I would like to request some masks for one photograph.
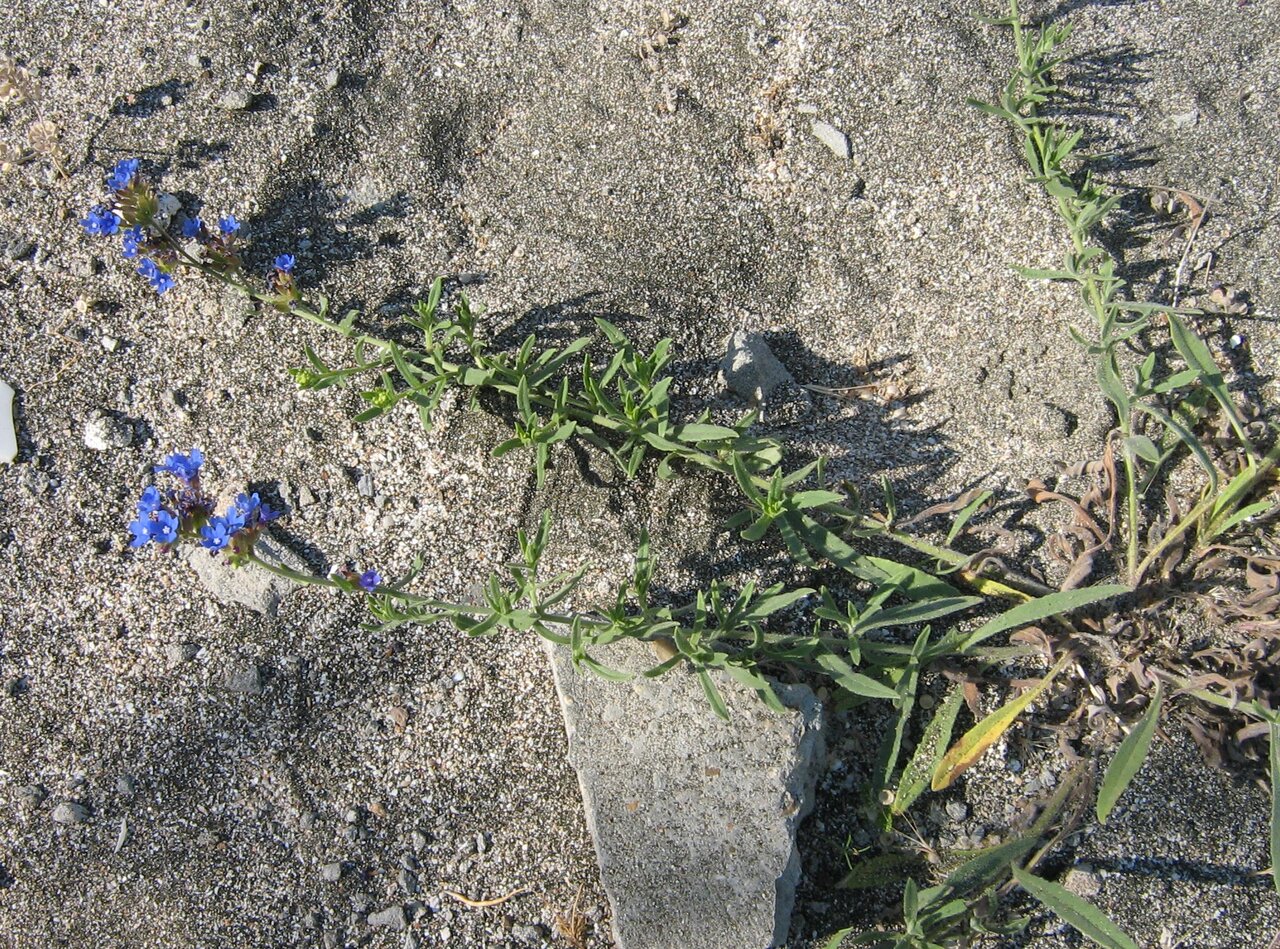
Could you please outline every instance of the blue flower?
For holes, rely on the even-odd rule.
[[[239,231],[241,225],[234,215],[229,214],[219,219],[218,226],[221,233],[225,236],[233,235]]]
[[[162,294],[173,287],[175,283],[173,277],[161,269],[155,262],[148,258],[143,258],[136,271],[146,279],[157,294]]]
[[[161,508],[153,514],[152,540],[160,544],[169,544],[177,540],[179,525],[179,520],[177,516]]]
[[[138,503],[137,510],[140,517],[148,515],[160,509],[162,505],[162,498],[158,489],[154,486],[149,486],[144,490]]]
[[[188,218],[182,224],[181,232],[183,237],[189,239],[198,237],[204,225],[200,217]]]
[[[144,229],[138,225],[124,231],[122,254],[127,259],[132,259],[138,256],[139,246],[147,240],[147,235]]]
[[[106,180],[107,186],[114,191],[120,191],[126,189],[131,183],[138,170],[140,162],[135,158],[120,160]]]
[[[377,571],[371,569],[360,575],[357,580],[358,585],[367,592],[373,592],[378,586],[382,584],[383,579]]]
[[[129,530],[134,536],[129,546],[136,548],[153,541],[160,544],[170,544],[177,540],[179,521],[176,515],[162,508],[143,514],[140,509],[140,517],[129,524]]]
[[[283,254],[274,259],[273,265],[276,270],[285,273],[292,273],[296,262],[294,256],[289,254]]]
[[[115,234],[119,229],[120,220],[111,209],[101,204],[92,207],[87,216],[79,222],[89,236],[109,236]]]
[[[224,517],[214,516],[207,526],[200,528],[200,533],[203,538],[200,542],[201,546],[214,551],[222,550],[229,546],[238,528]]]
[[[172,454],[159,465],[154,468],[157,473],[166,473],[174,475],[186,484],[191,485],[197,478],[204,459],[202,452],[197,448],[193,448],[188,455],[177,453]]]

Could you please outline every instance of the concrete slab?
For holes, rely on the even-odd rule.
[[[604,885],[612,906],[615,938],[620,949],[753,949],[779,945],[786,940],[800,868],[794,833],[811,808],[814,785],[824,757],[821,705],[808,687],[795,685],[778,686],[779,696],[793,711],[783,716],[769,711],[750,691],[725,677],[716,677],[733,719],[723,722],[710,710],[696,677],[677,671],[654,681],[638,677],[622,684],[574,670],[567,649],[548,645],[568,735],[570,761],[577,772]],[[613,667],[636,673],[656,663],[646,646],[624,641],[592,654]]]

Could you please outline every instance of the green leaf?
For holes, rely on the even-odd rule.
[[[630,681],[633,677],[631,673],[613,669],[602,664],[584,652],[578,660],[580,664],[585,666],[597,675],[609,681],[620,682]]]
[[[1124,439],[1122,443],[1125,449],[1129,454],[1140,458],[1152,464],[1159,464],[1161,457],[1160,451],[1148,436],[1140,434],[1135,434]]]
[[[826,504],[834,503],[839,504],[845,499],[843,494],[826,490],[814,489],[799,492],[793,495],[790,500],[793,507],[798,510],[806,510]]]
[[[1056,269],[1044,269],[1016,266],[1012,268],[1023,277],[1032,280],[1047,280],[1056,281],[1069,280],[1076,281],[1080,279],[1078,275],[1072,271]]]
[[[724,426],[702,423],[691,423],[676,427],[672,433],[675,438],[686,443],[695,444],[710,441],[737,439],[742,434],[735,429]]]
[[[899,697],[898,692],[878,681],[864,674],[856,672],[842,657],[828,651],[822,651],[814,655],[813,661],[831,676],[838,686],[853,694],[873,699],[889,700],[896,703]]]
[[[903,878],[894,872],[904,866],[908,866],[919,862],[919,857],[913,853],[888,852],[858,861],[840,882],[836,884],[838,889],[875,889]]]
[[[961,650],[965,652],[994,635],[1007,630],[1029,625],[1047,618],[1066,613],[1129,592],[1130,588],[1121,584],[1108,584],[1056,592],[1021,604],[995,617],[964,638]]]
[[[1171,341],[1189,367],[1196,370],[1200,380],[1219,403],[1241,439],[1247,443],[1238,409],[1233,402],[1222,374],[1205,342],[1185,324],[1175,312],[1169,311],[1167,315]]]
[[[963,689],[956,685],[934,714],[915,749],[899,781],[899,787],[892,805],[892,814],[899,815],[905,813],[927,787],[938,762],[950,743],[954,725],[963,704]]]
[[[626,336],[619,331],[616,326],[604,319],[597,317],[595,322],[610,344],[616,349],[620,350],[629,345],[629,341]]]
[[[707,670],[698,670],[699,680],[705,695],[716,715],[727,721],[730,717],[728,710],[719,691]]]
[[[1093,942],[1107,949],[1138,949],[1138,945],[1096,907],[1059,884],[1036,876],[1013,865],[1011,869],[1013,878],[1022,888]]]
[[[1039,842],[1039,837],[1033,834],[1015,839],[994,847],[984,849],[961,865],[949,874],[943,884],[946,889],[953,893],[962,895],[988,885],[1001,877],[1013,865],[1029,854]]]
[[[1097,817],[1104,825],[1114,806],[1132,781],[1146,758],[1158,723],[1162,702],[1161,682],[1157,680],[1155,692],[1149,707],[1143,717],[1124,739],[1107,769],[1100,788],[1096,808]]]
[[[1131,410],[1131,400],[1116,368],[1114,354],[1106,353],[1099,361],[1097,365],[1097,378],[1099,385],[1103,392],[1114,405],[1121,420],[1127,419]]]
[[[985,602],[982,597],[972,596],[960,596],[921,600],[885,609],[870,615],[855,624],[854,631],[859,634],[890,626],[915,624],[951,614]]]
[[[733,662],[724,664],[724,670],[733,678],[754,691],[769,709],[780,714],[786,712],[786,708],[782,703],[768,681],[755,670]]]
[[[979,493],[958,512],[950,528],[946,538],[945,545],[950,546],[968,522],[993,496],[992,491],[984,490]]]

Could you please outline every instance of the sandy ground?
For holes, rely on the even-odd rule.
[[[349,560],[394,573],[422,553],[428,589],[456,599],[512,552],[514,531],[548,506],[561,517],[563,550],[596,550],[607,574],[646,524],[667,550],[672,586],[706,577],[726,551],[713,484],[593,483],[566,453],[540,493],[522,457],[487,458],[504,429],[496,417],[450,402],[429,434],[407,413],[356,428],[353,392],[299,393],[285,372],[308,342],[336,362],[344,350],[306,325],[251,308],[191,279],[159,300],[106,243],[85,237],[78,223],[118,158],[135,156],[191,207],[244,220],[251,270],[295,252],[301,283],[386,325],[439,274],[465,275],[499,345],[608,317],[645,342],[674,337],[681,410],[732,407],[715,373],[728,331],[761,330],[799,381],[841,387],[878,362],[910,393],[898,403],[818,401],[783,434],[798,454],[829,453],[834,475],[869,484],[887,473],[910,509],[980,484],[1014,499],[1025,479],[1095,454],[1108,422],[1088,361],[1065,332],[1080,316],[1068,293],[1022,282],[1008,266],[1056,263],[1064,238],[1004,127],[964,105],[999,89],[1010,63],[1009,40],[958,3],[719,2],[664,9],[654,3],[173,3],[28,0],[0,18],[0,48],[32,70],[68,156],[69,181],[55,180],[38,160],[0,176],[0,373],[16,391],[20,457],[0,473],[0,943],[11,946],[539,945],[575,899],[593,921],[591,945],[608,945],[605,907],[548,672],[536,643],[514,636],[473,643],[441,627],[367,635],[358,609],[316,591],[293,594],[273,618],[213,602],[181,561],[125,549],[133,503],[161,455],[198,444],[210,458],[208,482],[227,497],[249,484],[293,509],[280,534],[320,569]],[[1218,250],[1213,279],[1248,291],[1253,310],[1233,324],[1241,384],[1276,403],[1280,6],[1267,2],[1073,2],[1032,6],[1077,24],[1074,109],[1112,158],[1104,176],[1120,185],[1178,186],[1209,198],[1213,214],[1198,247]],[[1249,773],[1212,772],[1175,729],[1122,816],[1077,840],[1074,857],[1094,867],[1095,899],[1145,945],[1261,947],[1280,929],[1280,905],[1265,876],[1267,798]],[[803,842],[808,856],[794,944],[875,911],[829,887],[837,845],[859,829],[848,815],[867,724],[852,723]],[[1135,281],[1166,295],[1181,251],[1135,190],[1116,217],[1115,249]],[[1050,750],[1032,748],[1015,776],[1005,748],[951,800],[966,805],[963,833],[1000,826],[1032,774],[1061,767]],[[99,412],[123,426],[130,444],[95,452],[83,436]],[[364,917],[396,902],[419,913],[411,934],[367,926]],[[1022,945],[1077,945],[1042,913]],[[841,159],[810,132],[816,118],[847,134],[851,156]],[[19,142],[34,113],[11,104],[1,114],[4,140]],[[471,910],[444,891],[485,898],[531,889],[495,909]],[[68,826],[51,815],[65,802],[83,804],[86,819]],[[237,691],[256,666],[262,691]]]

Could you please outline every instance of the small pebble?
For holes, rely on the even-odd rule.
[[[420,830],[415,830],[412,835],[412,844],[415,851],[419,852],[425,848],[429,842],[427,835]]]
[[[165,658],[172,667],[193,660],[200,651],[196,645],[189,643],[175,643],[164,646]]]
[[[850,155],[850,151],[848,139],[844,133],[828,123],[820,120],[816,120],[812,122],[811,128],[813,135],[839,158],[848,159]]]
[[[129,446],[133,442],[134,433],[131,425],[116,417],[100,414],[88,420],[85,425],[83,439],[85,446],[93,451],[104,452]]]
[[[336,68],[327,73],[324,79],[324,88],[329,91],[336,89],[340,83],[341,79],[340,73]]]
[[[31,784],[23,787],[18,794],[18,798],[20,803],[29,808],[34,808],[39,806],[47,797],[47,793],[43,787],[37,784]]]
[[[341,862],[332,862],[321,867],[321,876],[324,881],[332,883],[338,882],[341,877],[343,870],[343,866]]]
[[[225,93],[216,103],[217,107],[229,111],[243,111],[249,109],[253,103],[253,95],[245,90],[232,90]]]
[[[119,348],[120,342],[117,338],[107,335],[100,337],[100,343],[103,349],[110,353],[115,353]]]
[[[246,694],[261,694],[264,690],[264,686],[261,668],[254,665],[248,667],[236,668],[229,671],[226,682],[227,688],[231,691]]]
[[[82,805],[75,802],[64,802],[56,806],[50,816],[55,822],[66,825],[81,824],[89,819],[89,811]]]
[[[126,774],[122,774],[117,778],[116,785],[116,789],[119,794],[127,797],[131,797],[137,792],[137,781],[133,776]]]
[[[407,869],[402,868],[398,875],[397,881],[401,889],[408,895],[415,895],[418,891],[418,884],[416,875]]]
[[[368,916],[368,922],[371,927],[378,928],[390,928],[400,932],[408,929],[408,919],[402,906],[394,905]]]

